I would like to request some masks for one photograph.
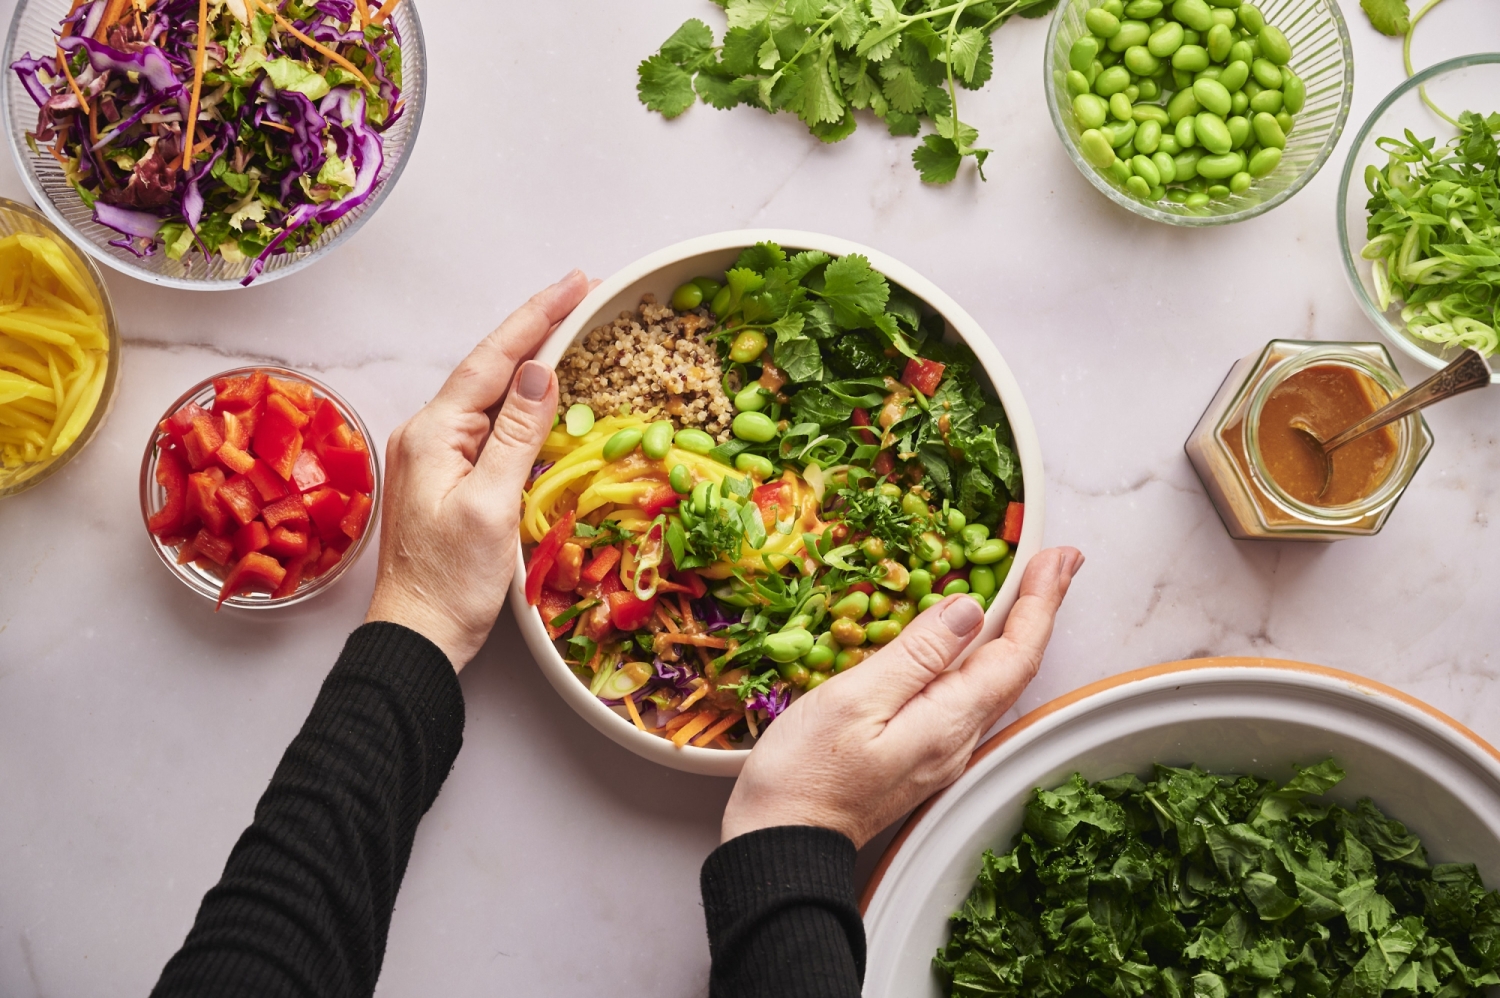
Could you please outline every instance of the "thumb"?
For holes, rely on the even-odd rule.
[[[558,390],[554,372],[544,364],[529,359],[522,365],[496,417],[492,431],[476,463],[473,477],[481,489],[501,495],[519,497],[540,448],[551,428],[555,416]]]
[[[949,666],[979,633],[985,611],[969,596],[956,596],[928,609],[903,630],[897,639],[854,670],[836,677],[847,694],[874,706],[881,719],[891,718],[910,700],[947,671]]]

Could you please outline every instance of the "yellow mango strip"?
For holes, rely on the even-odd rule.
[[[40,259],[69,291],[79,305],[92,305],[98,311],[98,305],[83,276],[74,266],[59,246],[50,239],[26,233],[18,233],[17,237],[23,246],[30,250],[34,258]]]
[[[62,428],[62,416],[61,407],[65,404],[66,392],[55,360],[49,357],[49,372],[52,380],[57,401],[54,411],[54,416],[52,424],[44,445],[47,453],[51,454],[51,447],[55,442]]]
[[[84,355],[72,335],[17,317],[16,312],[0,316],[0,330],[16,337],[30,341],[51,344],[63,350],[74,364],[82,365]]]
[[[18,400],[10,405],[11,409],[21,411],[42,420],[45,425],[49,427],[55,421],[56,407],[54,403],[38,399],[24,398]]]
[[[9,367],[25,375],[35,381],[41,381],[48,377],[45,364],[24,355],[18,351],[6,349],[4,344],[0,344],[0,367]]]
[[[56,402],[55,390],[21,374],[0,370],[0,405],[26,397],[42,399]]]
[[[77,345],[86,349],[99,350],[107,350],[107,338],[103,331],[90,324],[82,323],[57,312],[32,306],[26,306],[5,316],[12,321],[26,322],[38,327],[50,329],[71,336]]]
[[[24,445],[28,443],[36,447],[43,447],[46,439],[40,431],[27,428],[0,427],[0,442]]]
[[[76,382],[83,385],[82,390],[72,406],[62,430],[53,446],[53,456],[59,455],[74,443],[93,414],[101,396],[105,374],[105,367],[101,364],[88,377],[86,382],[80,377]]]
[[[56,420],[51,438],[52,456],[60,454],[75,440],[82,425],[75,418],[80,403],[92,380],[95,365],[92,357],[85,357],[86,370],[80,372],[80,376],[74,377],[66,392],[66,399],[59,404]],[[76,425],[77,426],[69,437],[66,432]],[[85,421],[89,413],[84,413]]]

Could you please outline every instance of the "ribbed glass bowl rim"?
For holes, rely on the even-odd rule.
[[[1406,355],[1431,369],[1440,369],[1450,362],[1421,348],[1405,331],[1396,328],[1371,299],[1358,273],[1356,261],[1358,250],[1350,244],[1347,221],[1348,199],[1351,191],[1354,165],[1379,121],[1395,103],[1416,89],[1447,73],[1480,65],[1500,65],[1500,52],[1465,55],[1434,64],[1402,82],[1373,110],[1357,134],[1348,151],[1342,172],[1335,205],[1335,218],[1339,243],[1346,277],[1358,302],[1367,316],[1394,345]],[[1492,364],[1492,383],[1500,383],[1500,372]]]
[[[1135,199],[1110,185],[1079,153],[1067,130],[1057,95],[1058,85],[1053,76],[1051,62],[1064,11],[1070,0],[1061,0],[1052,17],[1043,53],[1043,83],[1050,115],[1056,132],[1074,165],[1096,188],[1117,205],[1148,219],[1170,225],[1189,227],[1204,227],[1234,223],[1259,216],[1287,201],[1309,183],[1331,156],[1343,132],[1352,103],[1354,70],[1352,45],[1345,21],[1337,0],[1306,0],[1310,3],[1324,3],[1336,28],[1343,57],[1342,93],[1336,117],[1317,155],[1289,185],[1264,201],[1239,211],[1218,215],[1183,215],[1167,212]]]
[[[159,507],[155,501],[158,487],[154,476],[157,460],[158,425],[189,402],[203,403],[212,399],[215,379],[244,376],[260,370],[279,378],[293,379],[307,384],[334,404],[360,434],[368,449],[373,466],[372,506],[364,532],[345,552],[338,563],[327,573],[303,584],[290,596],[275,598],[263,593],[231,596],[222,603],[224,607],[252,610],[271,610],[300,604],[326,591],[359,559],[377,528],[382,502],[382,479],[380,458],[368,428],[354,408],[338,393],[319,380],[302,372],[273,365],[253,365],[226,370],[210,376],[179,396],[153,424],[142,462],[139,480],[139,493],[142,521],[153,550],[172,575],[197,594],[217,603],[219,589],[176,561],[175,551],[150,532],[148,524],[151,514]]]
[[[91,257],[79,250],[76,242],[44,215],[32,207],[0,196],[0,213],[17,215],[41,226],[71,251],[76,259],[82,262],[85,271],[100,299],[106,319],[107,351],[107,369],[99,400],[92,415],[72,445],[37,474],[10,487],[0,486],[0,499],[18,495],[40,484],[58,472],[71,461],[94,439],[113,406],[119,382],[119,367],[123,355],[114,307],[101,271]],[[0,71],[9,72],[3,66]]]
[[[90,257],[130,277],[157,285],[181,290],[228,291],[243,289],[240,278],[189,278],[157,273],[115,256],[90,235],[76,228],[67,220],[32,175],[22,137],[10,115],[11,89],[20,85],[9,65],[19,55],[14,52],[22,21],[30,5],[38,0],[18,0],[6,37],[3,61],[0,65],[0,125],[8,136],[13,162],[28,193],[55,227],[59,228]],[[427,94],[427,59],[423,29],[414,0],[401,0],[394,16],[409,17],[409,25],[402,24],[402,49],[413,46],[419,55],[416,64],[420,86],[415,88],[419,99],[408,103],[404,113],[410,117],[409,133],[399,159],[365,204],[349,212],[347,223],[329,239],[301,252],[303,256],[284,266],[263,271],[249,287],[260,287],[305,269],[353,236],[389,196],[408,164],[420,130]],[[403,72],[408,71],[403,58]]]

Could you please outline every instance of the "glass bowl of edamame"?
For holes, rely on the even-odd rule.
[[[1336,0],[1265,0],[1258,4],[1236,0],[1063,0],[1052,21],[1045,52],[1046,93],[1053,123],[1075,165],[1109,199],[1135,213],[1166,224],[1197,226],[1225,224],[1255,217],[1288,200],[1310,181],[1330,156],[1343,130],[1352,98],[1353,66],[1350,38]]]
[[[1473,186],[1445,193],[1430,182],[1451,179],[1462,117],[1467,112],[1488,116],[1500,111],[1500,52],[1466,55],[1434,65],[1401,83],[1371,114],[1352,145],[1342,173],[1337,202],[1337,226],[1347,279],[1366,315],[1396,347],[1429,368],[1442,368],[1467,346],[1490,357],[1500,346],[1500,330],[1495,283],[1485,278],[1487,248],[1496,245],[1492,227],[1486,236],[1486,208],[1472,196]],[[1414,211],[1429,216],[1426,224],[1418,224],[1404,211],[1392,212],[1387,192],[1402,189]],[[1417,154],[1409,136],[1433,145],[1425,157]]]

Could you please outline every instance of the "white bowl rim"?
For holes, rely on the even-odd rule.
[[[1016,379],[982,326],[943,291],[913,269],[883,252],[837,236],[796,230],[767,228],[722,231],[682,241],[637,259],[597,285],[537,350],[536,359],[553,367],[579,334],[607,319],[597,316],[600,309],[630,286],[675,263],[699,255],[747,247],[767,240],[786,247],[817,249],[838,257],[855,253],[867,256],[872,267],[932,307],[973,351],[994,386],[1012,428],[1025,486],[1026,514],[1012,569],[986,615],[985,623],[970,649],[998,635],[1015,598],[1026,564],[1041,548],[1045,523],[1044,472],[1035,426]],[[539,617],[526,602],[524,557],[518,532],[516,569],[511,588],[511,602],[522,633],[548,680],[571,707],[601,733],[640,756],[669,767],[701,775],[736,777],[751,750],[721,750],[687,746],[679,749],[668,740],[642,732],[593,696],[568,668],[548,637]]]
[[[1248,679],[1363,696],[1438,737],[1500,782],[1500,751],[1460,722],[1427,703],[1400,690],[1358,674],[1298,661],[1249,657],[1212,657],[1166,663],[1128,671],[1084,686],[1041,705],[1000,731],[976,749],[960,778],[927,800],[909,817],[886,848],[861,895],[859,909],[863,917],[876,907],[881,885],[909,842],[921,838],[925,823],[938,821],[947,809],[943,802],[955,802],[972,782],[1024,748],[1080,716],[1092,713],[1106,706],[1168,687],[1209,686],[1226,679]]]
[[[1500,64],[1500,51],[1464,55],[1437,63],[1402,81],[1372,111],[1356,135],[1347,153],[1335,201],[1335,218],[1346,277],[1356,300],[1372,323],[1405,354],[1430,369],[1440,369],[1448,363],[1439,356],[1422,349],[1409,334],[1397,329],[1384,314],[1378,311],[1366,292],[1354,262],[1356,248],[1348,242],[1347,219],[1347,204],[1354,164],[1377,122],[1399,99],[1430,81],[1449,72],[1474,66]],[[1495,370],[1492,364],[1492,383],[1500,383],[1500,370]]]

